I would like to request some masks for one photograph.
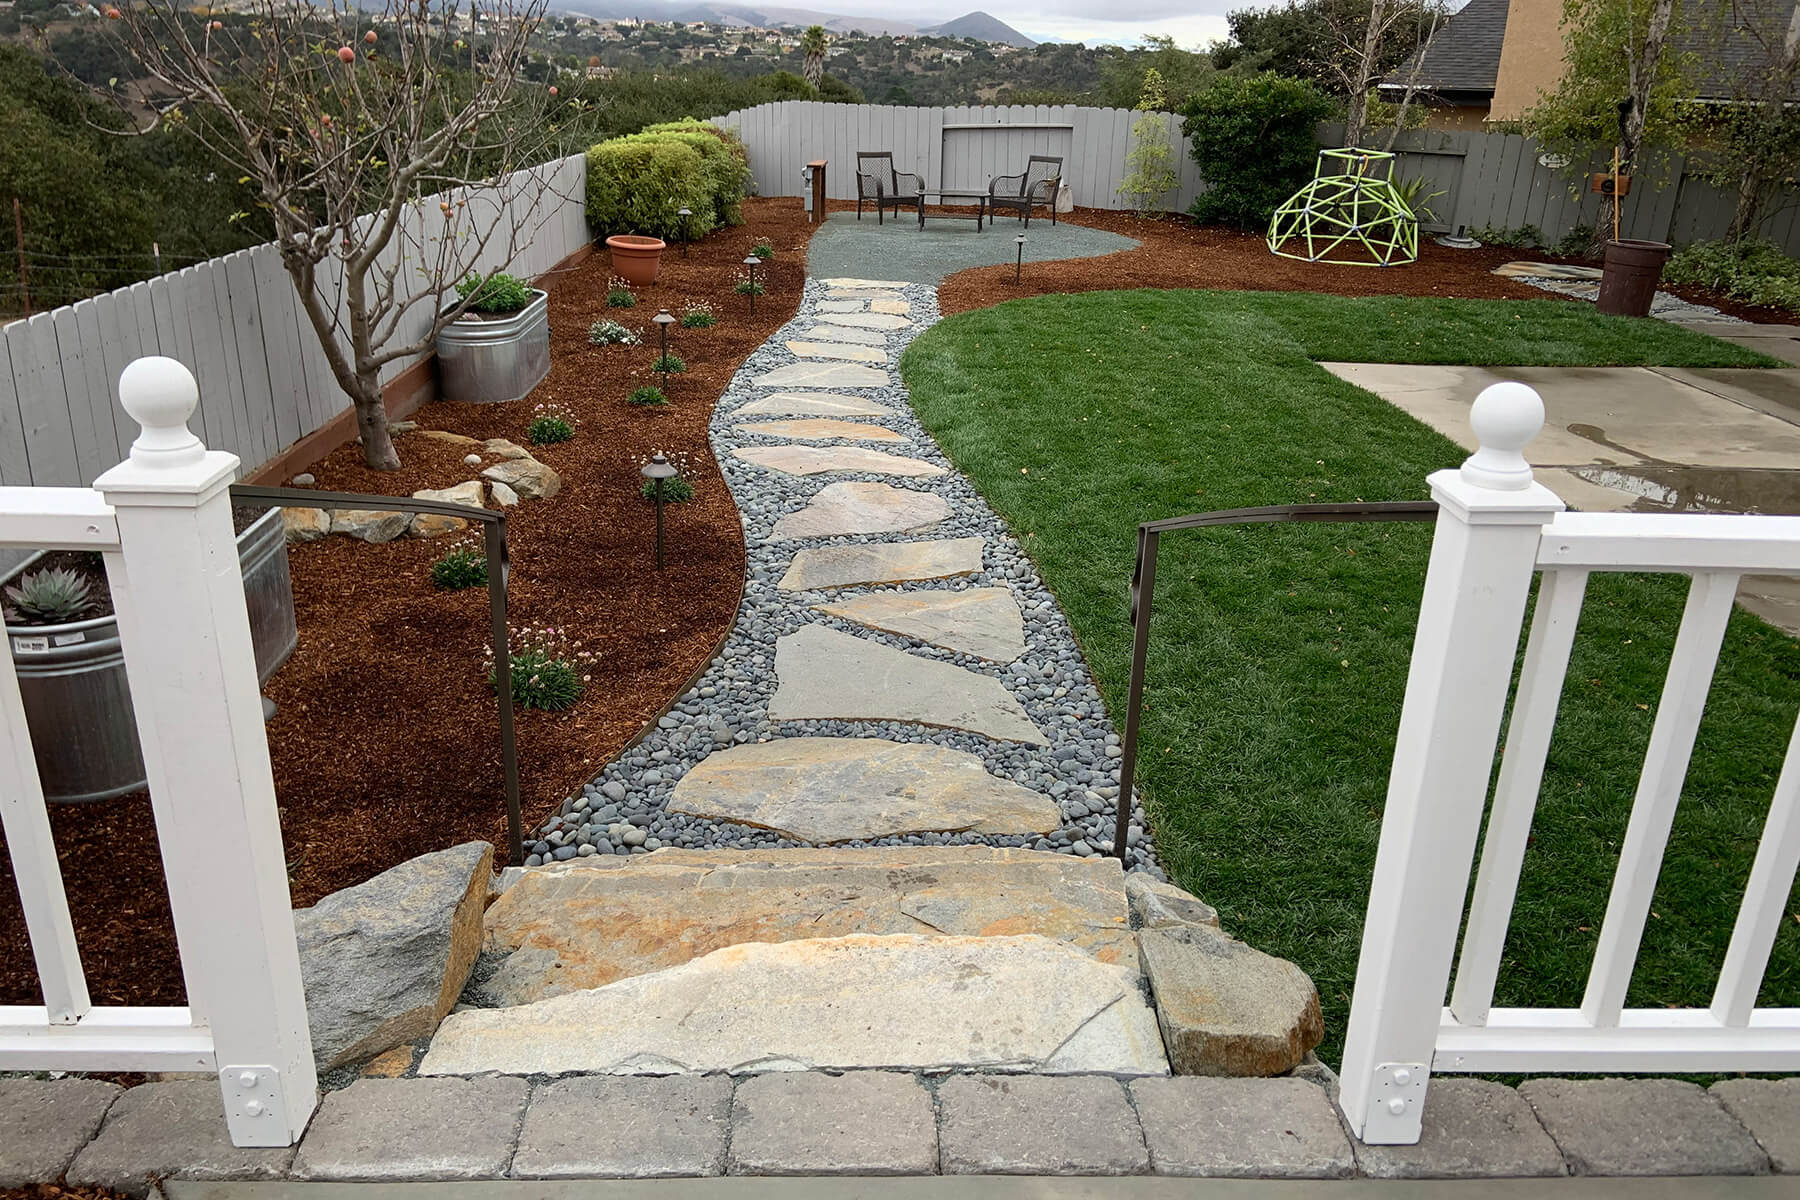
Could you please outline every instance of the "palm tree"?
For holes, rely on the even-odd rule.
[[[823,72],[823,63],[827,40],[827,34],[822,26],[815,24],[805,30],[801,39],[801,47],[805,56],[803,71],[805,79],[814,88],[818,88]]]

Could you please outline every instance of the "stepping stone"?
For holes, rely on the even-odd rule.
[[[938,579],[981,571],[984,540],[977,536],[936,541],[847,545],[804,549],[798,552],[778,585],[779,590],[799,591],[868,584]]]
[[[767,708],[770,720],[896,721],[969,731],[998,740],[1042,746],[1049,742],[1010,692],[996,679],[950,664],[923,658],[822,626],[810,625],[777,640],[775,665],[778,687]]]
[[[886,347],[887,335],[878,330],[857,328],[846,326],[825,324],[815,326],[804,333],[809,338],[819,340],[867,346]]]
[[[1063,824],[1059,806],[1043,794],[989,774],[975,755],[949,748],[866,738],[803,737],[735,747],[709,756],[680,779],[668,807],[673,812],[770,829],[796,840],[822,844],[933,832],[969,832],[999,836],[1049,833]]]
[[[1600,268],[1570,264],[1563,264],[1523,261],[1513,261],[1502,265],[1491,272],[1496,275],[1513,278],[1547,278],[1580,281],[1597,281],[1602,277]]]
[[[769,469],[792,475],[804,476],[841,471],[849,471],[915,477],[947,474],[946,469],[919,459],[893,455],[860,447],[844,446],[833,447],[775,446],[771,447],[740,447],[733,450],[734,457]]]
[[[828,418],[801,418],[801,419],[740,423],[734,427],[740,433],[807,441],[852,440],[890,442],[909,440],[902,435],[883,426]]]
[[[889,361],[885,350],[869,346],[829,342],[814,342],[794,340],[785,343],[788,350],[799,358],[813,358],[838,359],[885,364]]]
[[[802,509],[779,518],[770,536],[775,539],[903,532],[921,529],[946,519],[952,511],[948,502],[938,495],[871,482],[845,482],[827,485]],[[979,547],[974,555],[979,570]],[[874,550],[873,545],[853,549]]]
[[[827,313],[861,313],[867,311],[865,302],[861,301],[835,300],[821,300],[817,307],[817,311]]]
[[[910,314],[910,305],[907,301],[895,299],[883,299],[869,302],[869,312],[877,314],[886,314],[900,316],[906,316]]]
[[[499,1005],[522,1004],[672,967],[726,946],[861,934],[1038,934],[1082,950],[1101,962],[1137,968],[1138,958],[1117,861],[1008,848],[899,846],[859,849],[662,850],[647,856],[598,856],[522,870],[486,912],[484,947],[503,958],[483,989]],[[813,739],[783,739],[777,746]]]
[[[893,382],[887,371],[854,364],[853,363],[795,363],[780,367],[756,377],[753,381],[756,386],[776,388],[886,388]]]
[[[826,300],[890,300],[895,299],[894,293],[886,290],[853,290],[829,290],[825,295]]]
[[[826,323],[873,330],[898,330],[910,327],[911,322],[902,317],[885,314],[869,313],[860,311],[844,313],[827,310],[818,314],[816,320]]]
[[[824,279],[822,282],[829,288],[863,289],[876,288],[890,290],[902,289],[909,285],[904,281],[890,281],[840,277]]]
[[[512,1008],[467,1010],[453,1014],[440,1026],[420,1067],[421,1075],[606,1073],[641,1074],[879,1068],[1167,1075],[1155,1017],[1141,995],[1135,970],[1100,963],[1082,951],[1039,936],[950,937],[857,935],[729,946],[669,969]]]
[[[911,637],[939,646],[1007,664],[1026,651],[1022,614],[1009,588],[989,587],[960,592],[936,591],[875,593],[815,607],[820,611],[888,632]]]
[[[824,393],[801,393],[781,392],[766,396],[744,405],[737,410],[737,416],[755,415],[884,416],[892,415],[892,410],[871,400],[857,397]]]

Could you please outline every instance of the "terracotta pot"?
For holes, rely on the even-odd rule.
[[[636,235],[614,235],[608,237],[605,243],[610,253],[613,270],[630,284],[642,286],[654,283],[657,277],[661,255],[667,244],[661,239]]]

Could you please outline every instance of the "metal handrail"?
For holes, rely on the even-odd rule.
[[[234,502],[257,507],[304,507],[437,514],[475,521],[483,526],[494,665],[507,811],[511,866],[524,866],[522,817],[507,628],[507,578],[509,565],[503,512],[442,501],[387,496],[250,485],[233,485],[229,491]]]
[[[1162,533],[1180,530],[1242,524],[1296,522],[1372,522],[1435,520],[1439,508],[1435,501],[1281,505],[1214,511],[1139,523],[1136,561],[1132,575],[1130,617],[1134,634],[1121,762],[1114,853],[1124,863],[1128,857],[1127,839],[1131,810],[1141,702],[1146,666],[1157,557]]]

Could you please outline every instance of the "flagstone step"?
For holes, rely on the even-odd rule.
[[[775,665],[778,687],[767,708],[771,720],[893,721],[964,730],[999,740],[1044,746],[1048,740],[1016,700],[997,679],[948,663],[920,657],[823,626],[810,625],[777,640]]]
[[[910,314],[910,303],[906,301],[897,299],[877,299],[869,302],[869,312],[876,314],[886,314],[900,316],[906,316]]]
[[[777,586],[780,590],[800,591],[870,584],[931,580],[978,572],[982,569],[984,540],[978,536],[934,541],[878,543],[810,548],[797,552]]]
[[[787,388],[887,388],[893,380],[887,371],[857,364],[830,362],[790,363],[757,376],[752,381],[757,387]]]
[[[896,330],[908,328],[912,323],[904,317],[880,313],[828,311],[818,313],[815,319],[824,323],[874,330]]]
[[[680,779],[670,803],[670,811],[771,829],[801,841],[823,844],[936,832],[971,832],[1001,836],[1051,833],[1063,823],[1059,807],[1044,794],[989,774],[975,755],[945,747],[872,738],[799,737],[735,747],[712,754]]]
[[[504,873],[505,889],[484,915],[484,954],[500,963],[482,989],[493,1004],[519,1005],[672,967],[726,946],[856,934],[1040,935],[1082,950],[1101,962],[1137,968],[1137,951],[1127,922],[1128,902],[1117,861],[1019,849],[903,846],[859,849],[662,850],[642,856],[599,856]]]
[[[834,300],[826,299],[819,302],[816,309],[821,313],[859,313],[867,311],[867,302],[860,300]]]
[[[960,591],[880,592],[815,606],[817,610],[875,628],[1002,663],[1009,663],[1026,651],[1022,613],[1010,590],[1002,586]]]
[[[867,345],[858,345],[839,342],[791,340],[784,344],[790,352],[803,359],[824,359],[885,364],[889,361],[885,350]]]
[[[805,418],[800,419],[738,424],[735,428],[739,433],[804,441],[820,441],[843,440],[887,442],[903,442],[909,440],[903,435],[883,426],[828,418]]]
[[[828,290],[823,297],[828,300],[890,300],[895,298],[894,291],[883,289],[868,289],[847,288]]]
[[[820,281],[829,288],[840,289],[882,289],[888,291],[897,291],[910,285],[905,281],[879,280],[845,277],[827,278]]]
[[[892,416],[892,410],[874,401],[858,397],[828,393],[778,392],[747,403],[735,411],[738,416],[765,415],[872,416]]]
[[[952,937],[855,935],[726,947],[674,968],[513,1008],[454,1012],[439,1029],[419,1069],[422,1075],[601,1073],[626,1074],[876,1068],[1166,1075],[1168,1068],[1154,1014],[1142,996],[1136,971],[1099,962],[1082,951],[1040,936]]]
[[[926,528],[947,518],[952,511],[948,502],[934,493],[898,488],[888,484],[872,482],[840,482],[821,489],[802,510],[784,515],[776,522],[771,535],[774,539],[908,532]],[[974,569],[979,569],[980,555],[977,547]],[[856,550],[876,550],[876,546],[858,546]]]
[[[922,460],[854,446],[815,447],[791,446],[739,447],[732,450],[735,457],[762,467],[792,475],[805,476],[841,471],[891,475],[905,477],[933,476],[947,474],[946,468]]]
[[[864,329],[847,326],[821,324],[804,331],[805,337],[812,340],[854,344],[866,346],[885,347],[887,340],[887,334],[880,330]]]

